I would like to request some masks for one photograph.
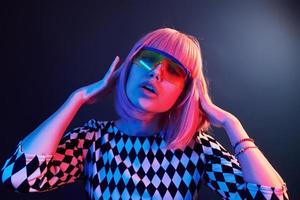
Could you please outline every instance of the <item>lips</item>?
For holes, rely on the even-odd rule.
[[[155,84],[150,83],[152,82],[147,81],[145,83],[144,81],[141,85],[141,87],[142,87],[152,92],[157,95],[158,94],[157,89],[154,85]]]

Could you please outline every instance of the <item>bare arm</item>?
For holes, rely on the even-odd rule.
[[[285,183],[282,178],[273,167],[258,148],[252,148],[239,155],[238,159],[241,165],[244,175],[244,179],[246,182],[257,183],[257,184],[273,186],[277,187],[281,187],[285,185]],[[246,132],[241,124],[238,119],[231,119],[233,120],[228,120],[224,127],[229,137],[231,144],[233,145],[240,140],[244,138],[250,138]],[[253,146],[253,142],[246,141],[238,146],[236,152],[237,152],[244,147]]]
[[[22,149],[25,153],[32,154],[40,154],[49,155],[54,153],[59,143],[59,142],[70,123],[80,108],[82,106],[83,102],[80,97],[79,93],[73,92],[66,101],[60,108],[41,124],[32,132],[22,140]]]
[[[87,86],[81,88],[72,93],[63,105],[59,109],[40,125],[22,141],[22,150],[26,153],[31,154],[46,155],[50,155],[54,153],[64,133],[72,120],[80,108],[85,102],[91,104],[97,101],[96,96],[100,97],[106,96],[113,88],[118,78],[120,72],[120,68],[115,71],[116,66],[119,61],[119,57],[117,55],[115,59],[110,66],[103,79]]]
[[[242,153],[238,156],[238,160],[241,166],[243,173],[243,178],[245,182],[255,184],[274,187],[280,188],[281,192],[285,192],[284,196],[285,195],[287,199],[287,189],[286,184],[282,178],[269,162],[258,148],[251,148],[246,151]],[[200,101],[200,107],[206,114],[209,120],[212,125],[220,128],[224,128],[233,146],[242,139],[249,137],[238,119],[232,114],[222,109],[213,103],[203,88],[200,80],[198,78],[197,82],[198,90],[198,97]],[[240,144],[237,148],[236,153],[240,151],[243,147],[254,146],[252,142],[247,141]]]

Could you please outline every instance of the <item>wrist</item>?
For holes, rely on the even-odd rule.
[[[75,91],[71,94],[69,98],[73,101],[74,101],[80,105],[80,106],[84,104],[85,103],[83,97],[82,93],[78,90]]]
[[[227,119],[226,122],[225,124],[224,122],[224,128],[230,140],[231,145],[234,146],[235,146],[236,143],[245,138],[249,138],[248,134],[247,134],[242,125],[238,119],[234,117]],[[242,144],[241,143],[237,149],[244,146],[245,144],[249,144],[250,142],[251,141],[247,141]]]
[[[223,128],[227,131],[228,130],[232,130],[232,128],[240,125],[240,123],[238,119],[234,116],[231,116],[229,117],[225,120]]]

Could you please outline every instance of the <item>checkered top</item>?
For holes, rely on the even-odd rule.
[[[17,148],[7,160],[1,171],[2,181],[5,185],[18,192],[37,192],[50,190],[67,183],[71,183],[79,179],[83,179],[85,183],[85,188],[88,199],[150,199],[196,199],[202,183],[216,192],[223,199],[275,199],[288,200],[287,187],[277,188],[244,182],[243,175],[238,160],[210,135],[203,132],[197,132],[189,144],[184,150],[168,150],[164,148],[166,144],[165,140],[158,134],[150,136],[130,136],[117,129],[113,121],[99,121],[91,118],[82,126],[69,131],[62,139],[54,155],[28,155],[21,150],[21,141]]]

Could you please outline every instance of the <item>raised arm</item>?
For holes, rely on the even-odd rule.
[[[204,154],[205,162],[205,170],[203,174],[203,180],[204,184],[214,191],[218,193],[222,198],[227,199],[242,200],[242,199],[273,200],[288,200],[287,187],[277,186],[273,184],[260,184],[256,181],[248,180],[245,178],[245,174],[249,172],[243,169],[242,169],[241,165],[237,158],[231,154],[212,136],[208,134],[201,132],[197,138],[201,145]]]
[[[259,149],[260,148],[251,148],[240,154],[236,157],[241,165],[242,170],[244,173],[244,179],[245,181],[259,184],[263,185],[267,185],[275,187],[285,187],[285,183],[281,177]],[[239,121],[240,120],[234,119],[236,120],[230,120],[226,123],[224,127],[232,145],[232,146],[242,139],[249,138],[248,134],[246,132]],[[246,147],[251,146],[257,146],[250,141],[246,141],[241,143],[237,146],[236,153]]]
[[[245,196],[249,199],[288,199],[286,184],[280,176],[252,141],[247,141],[240,144],[238,143],[243,139],[249,139],[248,135],[237,118],[232,114],[222,109],[214,104],[202,87],[200,80],[197,80],[199,104],[199,108],[204,111],[212,125],[220,128],[224,128],[233,147],[239,144],[236,152],[240,153],[238,157],[236,158],[228,153],[223,147],[212,138],[206,137],[210,140],[209,145],[211,149],[217,148],[216,153],[211,153],[212,151],[206,151],[207,162],[209,166],[209,169],[206,175],[207,180],[215,182],[212,184],[208,183],[210,187],[216,189],[221,188],[220,193],[221,194],[227,197],[231,197],[231,193],[236,199],[240,199]],[[242,179],[236,179],[235,175],[242,176]],[[227,171],[223,173],[223,165],[229,167],[224,167]],[[228,182],[224,183],[223,178],[226,182],[228,177]],[[228,189],[231,184],[232,188]],[[219,174],[222,176],[214,176]],[[216,184],[222,184],[220,186]]]
[[[22,144],[22,150],[26,153],[30,154],[45,155],[51,155],[55,152],[59,142],[70,123],[82,105],[83,103],[79,93],[73,93],[61,107],[53,114],[46,120],[36,128],[33,132],[23,139]]]
[[[119,74],[120,68],[114,73],[115,67],[119,60],[117,56],[102,80],[80,88],[71,94],[65,103],[53,114],[45,121],[41,124],[31,133],[21,141],[14,152],[6,161],[1,171],[2,182],[9,187],[21,192],[28,192],[43,191],[54,188],[63,184],[72,182],[81,176],[83,168],[83,161],[94,136],[95,128],[98,129],[96,121],[92,120],[83,126],[76,128],[67,134],[62,138],[64,133],[81,106],[85,103],[93,103],[97,100],[96,97],[102,97],[108,94],[114,86]]]
[[[116,66],[120,58],[117,56],[114,61],[105,75],[103,79],[87,86],[80,88],[71,94],[65,103],[53,114],[45,121],[41,124],[31,133],[24,139],[23,138],[22,147],[23,151],[30,154],[48,155],[54,153],[61,138],[63,134],[66,130],[72,120],[80,108],[84,103],[94,103],[96,99],[96,96],[105,96],[108,92],[112,90],[118,77],[120,68],[114,73],[113,73]]]

